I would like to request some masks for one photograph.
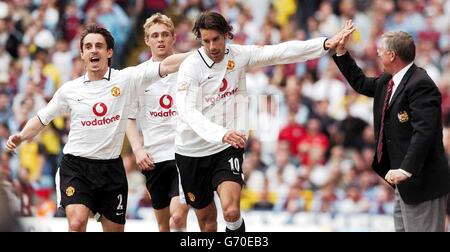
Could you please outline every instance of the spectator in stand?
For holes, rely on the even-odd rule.
[[[337,205],[339,201],[340,201],[342,196],[340,196],[335,184],[333,183],[326,183],[321,189],[316,192],[313,200],[312,207],[312,211],[316,212],[325,213],[330,213],[333,217],[337,212]]]
[[[311,118],[308,122],[305,136],[299,141],[297,146],[299,159],[302,165],[307,166],[311,164],[311,160],[312,156],[317,157],[322,157],[317,163],[322,164],[324,163],[324,155],[329,145],[327,136],[321,133],[321,126],[320,121],[316,118]]]
[[[376,188],[377,193],[375,199],[371,200],[371,206],[370,213],[373,214],[387,214],[391,215],[393,214],[394,204],[394,194],[390,187],[389,186],[385,184],[379,184]]]
[[[12,105],[13,112],[17,115],[24,115],[27,120],[33,116],[41,109],[47,104],[44,97],[41,92],[39,92],[40,89],[35,82],[31,79],[29,79],[26,84],[24,90],[18,93],[14,98]],[[22,106],[29,104],[27,108],[28,113],[24,114],[24,111],[19,111]]]
[[[2,90],[0,90],[0,123],[9,125],[7,126],[10,127],[11,127],[11,121],[14,115],[12,109],[11,110],[10,98],[9,94]]]
[[[34,193],[34,189],[29,180],[29,178],[30,174],[28,169],[23,167],[21,169],[20,167],[18,178],[14,183],[15,190],[20,200],[20,210],[19,215],[22,216],[33,216],[32,207],[33,201],[32,203]]]
[[[338,202],[336,207],[338,213],[349,214],[356,214],[365,213],[369,212],[370,208],[370,202],[366,199],[363,197],[361,188],[358,185],[354,184],[350,184],[346,189],[346,194],[345,198],[341,201]]]
[[[11,208],[10,204],[10,200],[2,185],[0,185],[0,232],[18,232],[23,231],[23,230],[15,214]],[[1,176],[0,174],[0,178],[1,180]]]
[[[300,125],[300,124],[296,122],[294,113],[289,113],[288,117],[287,124],[285,127],[280,130],[278,140],[287,142],[289,145],[290,150],[290,154],[293,155],[297,156],[299,152],[298,147],[299,143],[306,137],[306,132],[305,128]]]
[[[12,13],[11,13],[7,2],[0,2],[0,35],[2,38],[0,41],[0,47],[5,49],[13,59],[18,57],[18,46],[20,40],[15,32],[14,26],[11,26],[12,21],[11,17]]]

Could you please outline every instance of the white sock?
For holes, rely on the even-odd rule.
[[[240,218],[235,222],[226,222],[226,226],[228,229],[233,231],[239,229],[241,227],[243,220],[242,216],[240,216]]]
[[[172,228],[170,232],[186,232],[186,228],[177,229],[175,227],[173,230]]]

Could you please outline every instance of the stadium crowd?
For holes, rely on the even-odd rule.
[[[331,36],[339,30],[344,20],[352,19],[357,29],[351,39],[351,52],[367,75],[376,76],[382,71],[377,60],[377,42],[384,31],[403,30],[413,35],[417,46],[416,64],[425,69],[441,90],[445,148],[450,157],[450,0],[324,0],[320,1],[300,0],[133,0],[10,0],[0,2],[0,173],[0,182],[9,197],[15,211],[21,216],[62,216],[56,209],[55,175],[67,135],[69,125],[65,116],[55,120],[33,141],[23,144],[14,155],[4,152],[4,145],[9,135],[18,132],[31,117],[49,101],[55,91],[64,83],[83,74],[84,68],[79,55],[79,36],[84,25],[95,22],[110,30],[116,41],[112,66],[120,68],[146,60],[151,56],[142,43],[143,21],[153,13],[162,12],[172,18],[176,25],[176,50],[181,53],[200,47],[191,30],[195,19],[203,10],[214,10],[223,14],[233,25],[234,44],[273,44],[294,39],[304,40],[321,36]],[[372,99],[354,93],[329,56],[303,63],[252,69],[247,74],[247,88],[250,99],[249,110],[250,134],[243,167],[246,184],[242,194],[241,208],[245,211],[256,210],[286,211],[293,214],[306,211],[334,214],[345,213],[393,214],[394,190],[379,178],[370,168],[374,150]],[[122,155],[127,173],[129,192],[127,218],[141,219],[140,208],[152,206],[146,190],[144,177],[138,169],[129,146],[125,145]]]

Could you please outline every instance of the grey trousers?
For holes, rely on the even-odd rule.
[[[447,201],[448,194],[444,196],[417,204],[407,204],[402,200],[397,188],[395,188],[394,224],[396,232],[445,232],[445,225]]]

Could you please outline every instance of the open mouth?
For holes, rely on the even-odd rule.
[[[160,49],[164,49],[165,47],[165,45],[158,45],[158,47],[156,48]]]
[[[98,63],[100,60],[100,58],[98,57],[91,57],[90,60],[91,63]]]

